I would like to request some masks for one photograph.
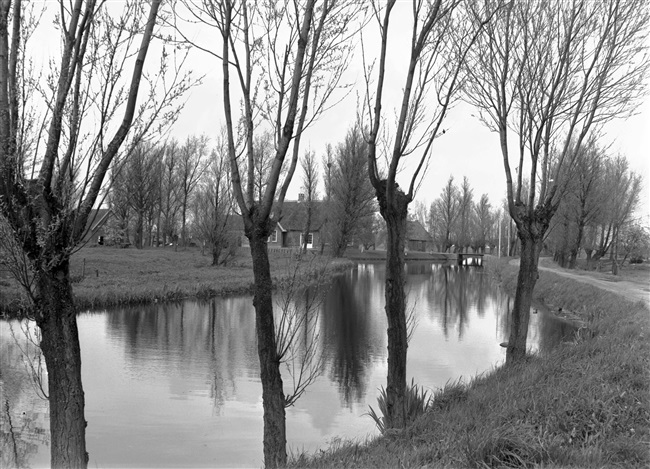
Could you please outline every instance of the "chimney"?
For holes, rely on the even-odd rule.
[[[298,196],[298,202],[304,202],[305,198],[305,194],[303,193],[299,193]]]

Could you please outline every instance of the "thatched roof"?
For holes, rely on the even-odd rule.
[[[279,222],[280,227],[285,231],[302,231],[305,227],[307,216],[307,201],[285,201],[283,205],[282,216]],[[323,201],[312,201],[311,230],[315,231],[320,229],[324,222],[324,205]]]
[[[281,231],[302,231],[305,227],[307,215],[306,202],[302,201],[285,201],[283,205],[282,216],[278,224]],[[325,211],[323,201],[312,201],[311,231],[315,231],[320,230],[324,222]],[[243,231],[244,227],[243,219],[240,214],[236,214],[232,217],[232,229]]]
[[[419,221],[407,221],[407,240],[416,241],[424,241],[428,242],[432,240],[431,236],[429,234]]]

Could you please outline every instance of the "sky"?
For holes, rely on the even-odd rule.
[[[470,105],[458,102],[443,123],[446,133],[435,141],[431,161],[416,199],[429,205],[439,195],[451,174],[458,185],[467,177],[474,192],[474,197],[477,201],[482,194],[487,194],[493,206],[500,206],[505,194],[505,177],[498,135],[490,131],[475,117],[476,111]],[[221,64],[217,58],[197,49],[192,49],[187,64],[194,72],[195,76],[203,76],[203,83],[189,91],[183,112],[171,130],[171,135],[181,140],[191,135],[203,134],[215,138],[225,121],[223,112]],[[636,115],[625,120],[617,119],[606,124],[601,144],[611,146],[611,152],[626,155],[632,169],[643,176],[643,188],[640,200],[639,213],[650,226],[650,94],[640,102]],[[305,132],[301,144],[301,154],[306,150],[313,150],[319,159],[325,152],[325,146],[329,143],[334,145],[343,140],[348,128],[356,121],[358,96],[363,93],[365,88],[359,42],[357,37],[356,55],[350,62],[341,82],[352,86],[352,92],[339,94],[336,99],[341,101],[323,115]],[[406,72],[407,54],[411,20],[409,12],[410,2],[399,0],[396,5],[390,30],[390,39],[387,57],[387,76],[384,100],[384,115],[389,119],[397,113]],[[43,56],[36,59],[45,63],[57,48],[55,42],[51,40],[51,19],[46,16],[39,31],[39,47],[31,52],[37,51]],[[221,46],[215,30],[192,25],[191,37],[203,46],[217,51]],[[375,31],[368,28],[364,31],[364,42],[368,62],[378,55],[379,42]],[[299,168],[295,173],[288,195],[288,199],[297,199],[301,184],[301,176]],[[151,54],[152,64],[158,59]],[[401,177],[411,175],[406,170]]]
[[[451,174],[458,185],[466,175],[474,191],[475,201],[483,194],[487,194],[493,206],[500,206],[505,194],[505,176],[499,144],[498,134],[490,131],[474,116],[475,110],[469,105],[459,101],[444,122],[445,134],[435,141],[432,159],[416,199],[429,205],[438,196]],[[173,134],[181,139],[194,134],[216,135],[220,127],[225,123],[221,98],[221,65],[217,59],[201,52],[192,51],[190,61],[197,72],[204,75],[203,84],[191,91],[182,114],[173,129]],[[611,152],[626,155],[632,170],[643,175],[643,187],[639,212],[650,225],[650,167],[648,155],[650,148],[650,97],[645,96],[635,115],[625,120],[619,119],[608,123],[603,130],[602,145],[611,145]],[[301,144],[301,154],[308,149],[315,151],[319,159],[325,152],[325,146],[329,143],[334,145],[343,140],[346,132],[356,119],[358,95],[365,89],[360,51],[358,46],[356,54],[344,76],[345,82],[353,85],[355,89],[333,108],[328,111],[306,131]],[[405,2],[398,2],[391,30],[387,69],[389,73],[387,80],[384,110],[388,118],[396,113],[405,76],[407,55],[403,51],[409,34],[410,20]],[[301,173],[297,169],[287,198],[295,199],[300,189]],[[378,50],[372,46],[378,42],[369,30],[365,35],[366,51],[369,57]],[[215,44],[213,35],[204,31],[195,33],[202,38],[202,44]]]

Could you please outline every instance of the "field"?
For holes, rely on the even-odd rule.
[[[226,266],[210,266],[211,256],[202,254],[199,248],[176,249],[172,248],[124,249],[109,247],[85,247],[72,256],[70,274],[79,310],[104,308],[109,306],[174,300],[191,297],[205,298],[214,296],[250,292],[253,285],[253,275],[250,254],[242,253]],[[349,261],[339,260],[308,254],[299,263],[295,257],[270,253],[271,272],[275,282],[292,274],[296,268],[316,271],[328,268],[338,269],[348,265]],[[25,304],[20,288],[5,270],[0,277],[0,310],[15,312]]]

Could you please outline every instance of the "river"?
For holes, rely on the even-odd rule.
[[[81,313],[78,318],[82,355],[82,374],[86,398],[87,444],[90,457],[89,467],[262,467],[262,406],[252,302],[248,295],[209,301],[135,307]],[[377,433],[367,412],[369,404],[375,408],[380,386],[385,385],[387,349],[385,314],[383,308],[384,264],[360,264],[319,289],[317,314],[311,334],[298,334],[299,340],[316,343],[322,361],[319,375],[286,415],[289,452],[313,451],[340,437],[363,441]],[[508,339],[508,312],[513,301],[490,282],[482,269],[426,263],[408,263],[408,302],[414,325],[408,352],[408,378],[431,390],[491,369],[505,360],[505,349],[498,345]],[[0,320],[0,391],[2,396],[0,466],[49,466],[48,407],[34,377],[40,372],[34,325]],[[546,349],[571,334],[571,326],[544,313],[531,315],[529,341],[531,349]],[[291,388],[291,375],[283,369],[285,391]]]

